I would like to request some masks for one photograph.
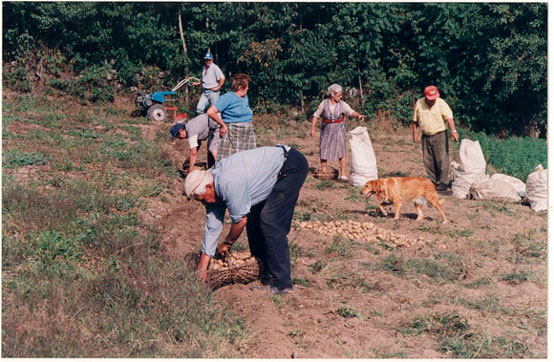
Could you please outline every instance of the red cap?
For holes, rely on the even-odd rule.
[[[424,90],[425,97],[429,100],[434,100],[441,96],[436,86],[427,86]]]

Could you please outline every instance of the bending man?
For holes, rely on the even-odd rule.
[[[206,209],[206,220],[201,259],[198,266],[198,273],[201,279],[206,280],[207,268],[211,258],[215,257],[216,249],[222,256],[227,254],[246,226],[250,250],[252,255],[262,260],[264,270],[267,274],[270,294],[281,294],[292,290],[289,248],[287,235],[290,230],[293,214],[300,191],[308,172],[308,162],[300,152],[287,146],[278,145],[274,147],[263,147],[236,153],[218,162],[215,168],[206,171],[194,170],[185,179],[185,193],[189,199],[194,199],[203,203]],[[218,246],[217,241],[222,229],[226,209],[228,209],[232,223],[230,231],[222,243]]]

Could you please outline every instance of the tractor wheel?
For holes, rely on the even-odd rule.
[[[163,105],[159,104],[153,104],[148,110],[147,114],[149,121],[167,122],[168,118],[168,116],[167,111]]]

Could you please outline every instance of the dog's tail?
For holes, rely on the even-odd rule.
[[[417,205],[426,207],[427,205],[427,201],[425,197],[423,196],[421,196],[414,200],[414,203]]]

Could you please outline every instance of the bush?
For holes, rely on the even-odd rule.
[[[75,79],[72,78],[68,79],[54,79],[50,81],[50,85],[54,88],[59,90],[65,94],[73,96],[81,99],[85,104],[86,94],[85,96],[86,88],[83,86],[78,84]]]
[[[66,94],[79,98],[84,105],[87,101],[94,103],[113,102],[114,98],[115,82],[115,75],[110,66],[91,66],[84,69],[79,76],[62,79],[53,79],[49,81],[50,86],[59,90]]]
[[[14,68],[7,66],[3,66],[3,73],[4,85],[13,90],[21,92],[30,92],[32,89],[31,82],[29,77],[29,73],[25,67],[26,66],[19,65]]]
[[[5,152],[5,156],[4,167],[9,168],[16,168],[24,166],[33,165],[41,165],[46,163],[49,161],[50,157],[38,152],[22,152],[18,150],[10,150]]]
[[[110,66],[107,65],[103,66],[91,66],[84,69],[81,73],[78,79],[79,84],[86,87],[89,101],[93,103],[102,102],[113,102],[114,98],[114,90],[115,88],[112,80],[115,81],[115,73]]]

